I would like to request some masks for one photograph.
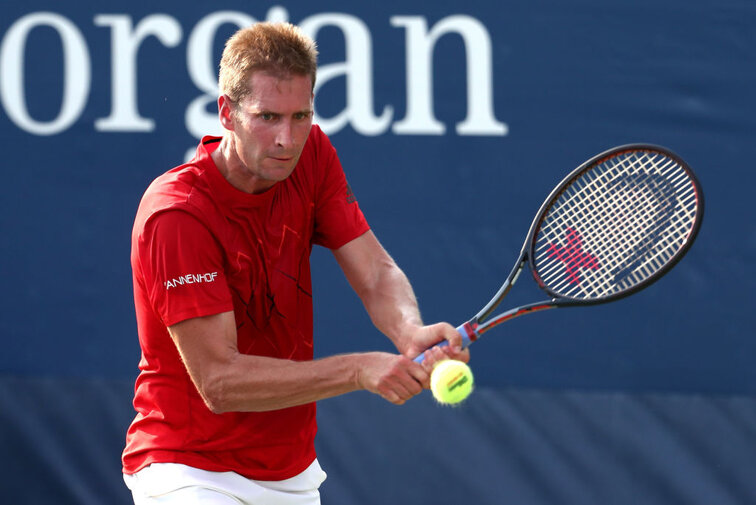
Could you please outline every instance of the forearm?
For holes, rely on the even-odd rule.
[[[169,327],[169,333],[174,341],[192,381],[208,407],[214,412],[274,410],[308,403],[359,389],[363,386],[361,373],[365,357],[360,355],[341,355],[314,361],[294,361],[239,353],[237,339],[234,312],[230,312],[190,319]]]
[[[389,258],[375,270],[375,278],[371,289],[367,289],[360,293],[360,297],[375,327],[389,338],[400,352],[405,353],[410,343],[411,336],[415,330],[423,325],[416,298],[410,283],[404,272]]]
[[[422,320],[415,295],[407,277],[372,235],[368,235],[335,252],[336,257],[355,291],[361,299],[374,325],[383,333],[388,336],[403,355],[413,359],[430,347],[444,340],[449,340],[448,356],[457,359],[468,360],[469,356],[461,350],[461,337],[454,327],[445,322],[426,326]]]
[[[350,284],[361,300],[373,323],[379,330],[390,338],[400,352],[406,354],[413,334],[422,324],[417,302],[412,288],[406,276],[376,239],[373,233],[370,231],[333,252]]]
[[[361,362],[366,356],[358,354],[340,355],[312,361],[301,362],[235,353],[226,360],[212,364],[214,371],[206,374],[201,384],[196,384],[208,407],[215,413],[235,411],[264,411],[282,409],[317,401],[361,389],[360,376]]]
[[[210,410],[216,413],[277,410],[313,402],[361,389],[374,393],[395,404],[401,404],[427,386],[428,374],[426,369],[405,356],[380,352],[345,354],[312,361],[295,361],[240,353],[238,349],[234,313],[230,312],[185,320],[168,328],[192,382]]]

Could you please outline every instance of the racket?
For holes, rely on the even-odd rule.
[[[663,147],[644,144],[631,144],[613,148],[590,159],[570,173],[549,195],[534,218],[517,261],[500,289],[478,314],[457,328],[465,348],[487,331],[508,320],[526,314],[554,308],[599,304],[617,300],[647,287],[667,273],[684,255],[694,242],[702,221],[704,206],[702,189],[693,171],[678,155]],[[548,298],[495,314],[495,310],[514,285],[527,263],[538,287],[548,294]],[[414,360],[423,362],[424,352]],[[449,345],[446,341],[437,345]]]

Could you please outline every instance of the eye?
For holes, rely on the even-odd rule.
[[[275,117],[276,116],[272,113],[265,112],[258,115],[264,121],[270,121],[274,119]]]

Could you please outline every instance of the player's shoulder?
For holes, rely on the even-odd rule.
[[[213,205],[210,191],[201,166],[190,162],[178,166],[166,172],[154,179],[145,192],[139,205],[135,225],[143,225],[156,216],[171,210],[182,210],[193,215],[202,215],[207,213],[208,207]]]
[[[308,138],[302,151],[299,164],[302,168],[301,172],[306,172],[312,174],[317,178],[323,177],[325,173],[330,172],[330,167],[334,162],[337,157],[337,152],[326,133],[317,124],[313,124],[310,131]]]
[[[323,132],[319,125],[313,122],[311,129],[309,133],[308,142],[312,141],[316,142],[323,139],[328,139],[327,135]]]
[[[190,196],[201,182],[202,174],[202,169],[195,164],[191,163],[187,163],[176,167],[166,172],[154,179],[145,192],[142,200],[152,202],[158,205],[168,205],[174,203],[187,201]]]
[[[303,153],[307,152],[314,156],[318,159],[331,156],[334,151],[334,148],[328,135],[317,124],[313,124],[304,147]]]
[[[203,138],[194,157],[190,160],[171,169],[154,179],[145,192],[145,198],[153,199],[164,202],[173,202],[182,201],[197,193],[197,188],[202,189],[209,184],[208,169],[214,166],[209,153],[208,145],[220,143],[221,138],[208,136]]]

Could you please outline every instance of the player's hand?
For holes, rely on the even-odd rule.
[[[425,352],[423,364],[429,371],[432,370],[434,364],[442,359],[453,359],[465,362],[469,362],[470,356],[468,349],[462,349],[462,338],[458,331],[451,325],[443,322],[420,327],[416,329],[411,337],[411,343],[405,351],[405,355],[412,359]],[[445,340],[449,342],[449,346],[436,347],[432,347]]]
[[[429,371],[423,366],[402,355],[378,352],[364,354],[357,372],[357,381],[360,388],[379,395],[393,404],[400,405],[429,387]]]

